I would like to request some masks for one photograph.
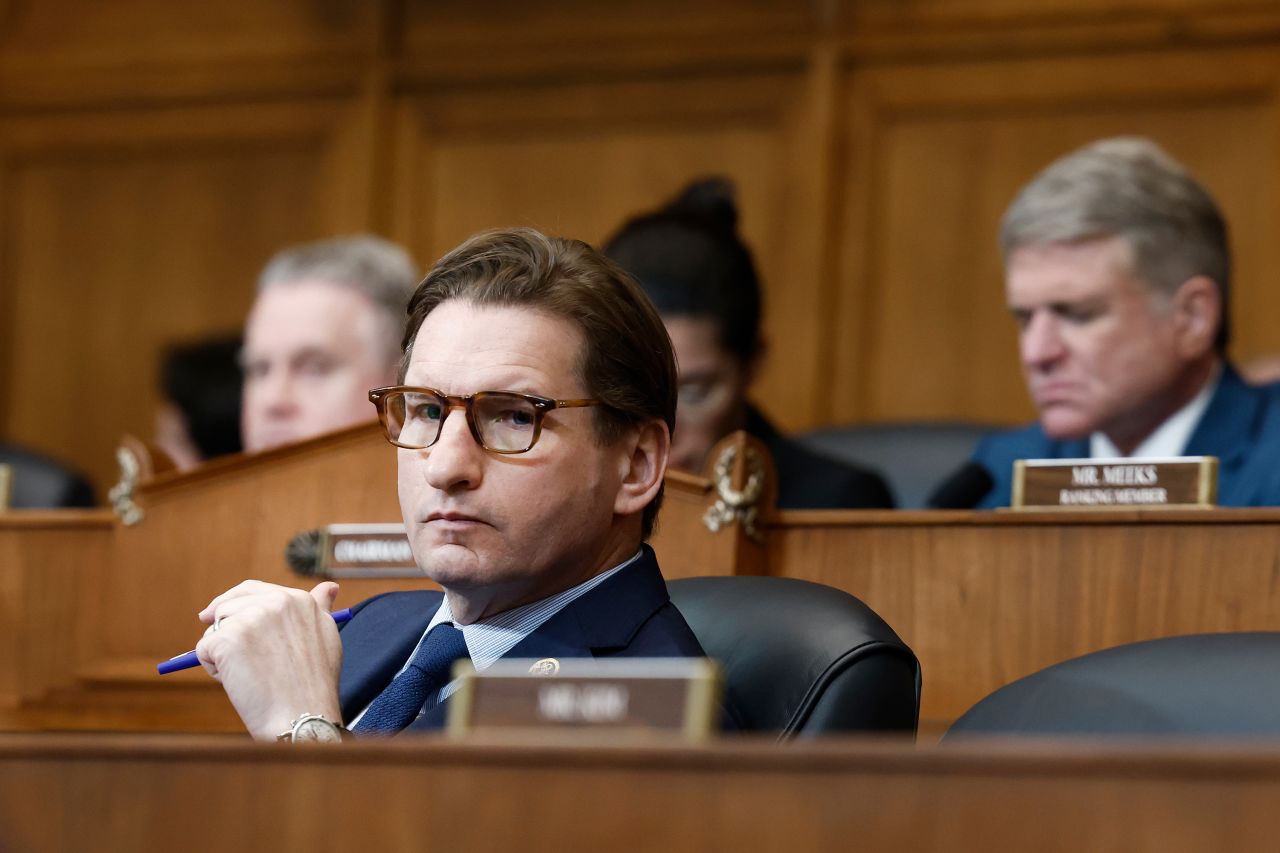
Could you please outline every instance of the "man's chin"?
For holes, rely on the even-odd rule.
[[[1055,406],[1042,410],[1040,416],[1040,426],[1045,435],[1052,439],[1062,441],[1085,439],[1095,431],[1095,425],[1079,411]]]
[[[434,542],[413,547],[415,558],[426,575],[432,580],[443,585],[463,586],[480,585],[491,582],[495,567],[503,564],[490,549],[471,543],[447,542]]]

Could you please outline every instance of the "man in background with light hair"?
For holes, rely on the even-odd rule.
[[[1002,219],[1001,244],[1006,270],[1006,299],[1018,327],[1021,363],[1040,420],[1030,427],[986,437],[973,458],[988,470],[995,484],[978,506],[993,507],[1009,504],[1013,464],[1016,459],[1212,455],[1220,458],[1219,504],[1239,506],[1280,505],[1280,400],[1280,388],[1247,386],[1227,360],[1230,262],[1226,224],[1214,200],[1185,168],[1152,142],[1137,138],[1114,138],[1093,143],[1054,162],[1022,189]]]
[[[245,451],[259,451],[370,420],[367,390],[394,382],[399,361],[399,339],[405,321],[407,304],[419,277],[414,263],[403,249],[383,239],[367,235],[326,240],[287,248],[275,256],[260,274],[257,297],[245,328],[242,435]]]

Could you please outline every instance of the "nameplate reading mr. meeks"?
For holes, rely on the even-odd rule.
[[[1216,502],[1218,463],[1216,456],[1134,459],[1125,458],[1107,459],[1021,460],[1015,462],[1012,507],[1016,509],[1060,509],[1189,508],[1213,506]]]

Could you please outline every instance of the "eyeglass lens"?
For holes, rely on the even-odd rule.
[[[481,392],[472,397],[471,414],[475,429],[485,447],[495,451],[518,452],[527,450],[532,446],[538,413],[532,402],[518,395],[499,392]],[[448,410],[446,401],[437,395],[421,392],[391,392],[385,400],[387,424],[391,439],[401,445],[423,448],[433,445],[439,437]]]

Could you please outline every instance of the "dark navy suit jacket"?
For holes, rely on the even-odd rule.
[[[689,626],[671,601],[653,552],[646,544],[639,559],[565,607],[507,653],[508,658],[663,657],[702,657],[706,655]],[[426,590],[389,593],[366,600],[352,608],[354,617],[339,629],[345,654],[339,683],[343,720],[351,720],[381,692],[404,665],[439,606],[444,593]],[[440,728],[447,712],[447,701],[431,709],[411,725],[410,729]]]
[[[1248,386],[1230,365],[1225,365],[1217,388],[1183,452],[1188,456],[1211,455],[1219,458],[1218,504],[1224,506],[1280,506],[1280,383],[1263,386]],[[973,460],[984,465],[996,484],[977,507],[982,508],[1008,506],[1011,499],[1013,461],[1019,459],[1086,458],[1090,455],[1088,439],[1061,441],[1046,437],[1038,423],[1026,428],[993,434],[983,439],[975,450]]]

